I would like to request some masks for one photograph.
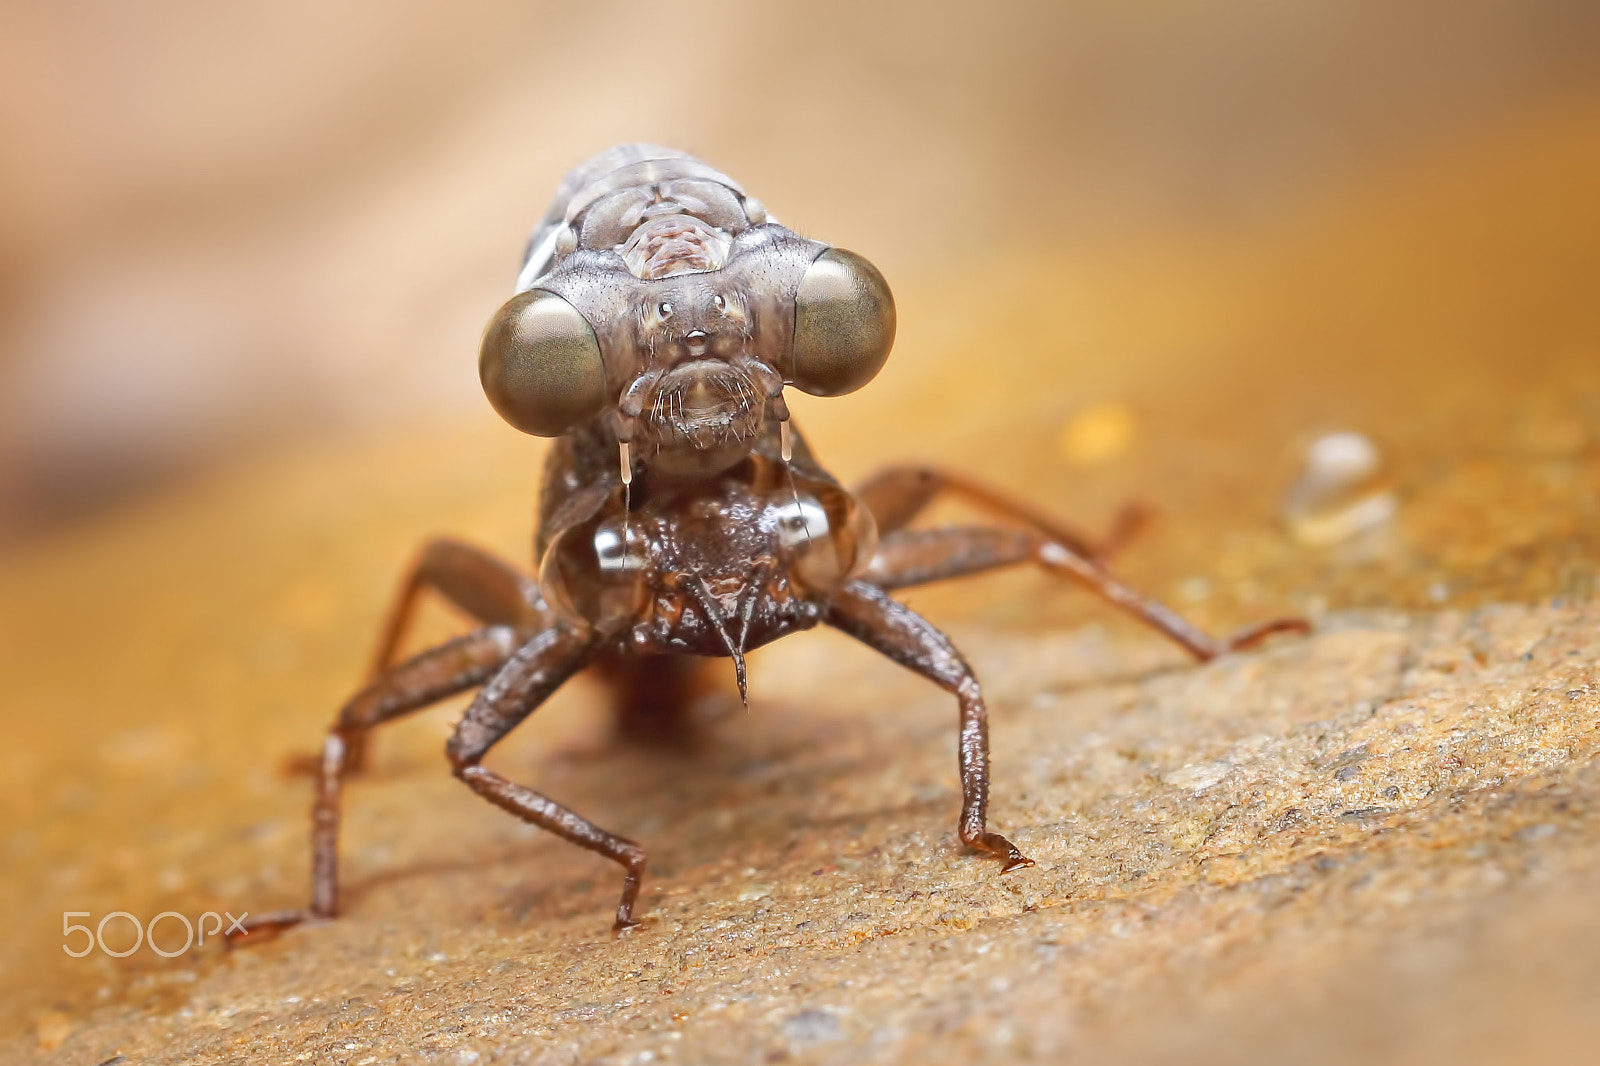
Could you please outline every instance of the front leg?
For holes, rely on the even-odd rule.
[[[638,844],[603,829],[550,798],[504,778],[480,764],[487,752],[595,654],[597,644],[592,636],[559,623],[518,651],[496,677],[478,693],[447,744],[447,754],[456,776],[486,800],[524,820],[615,861],[625,869],[624,885],[613,928],[620,932],[637,924],[632,914],[646,865],[647,855]]]
[[[987,831],[986,818],[989,778],[989,761],[987,713],[975,675],[947,637],[919,615],[875,587],[861,582],[851,582],[836,592],[830,602],[826,622],[955,694],[960,708],[959,767],[963,797],[959,834],[965,844],[1004,861],[1003,873],[1035,864],[1003,836]]]

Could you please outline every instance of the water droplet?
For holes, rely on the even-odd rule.
[[[1392,488],[1381,453],[1369,438],[1353,431],[1322,435],[1307,448],[1303,471],[1285,495],[1281,516],[1293,539],[1308,546],[1332,545],[1388,521],[1397,510],[1398,500]]]

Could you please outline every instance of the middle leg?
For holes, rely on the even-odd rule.
[[[1198,660],[1205,661],[1227,652],[1247,648],[1278,632],[1309,632],[1309,623],[1299,618],[1281,618],[1254,625],[1221,640],[1204,633],[1170,608],[1122,583],[1095,559],[1031,531],[980,527],[966,528],[951,527],[926,530],[902,530],[883,537],[878,551],[859,579],[885,590],[913,586],[1028,563],[1074,580],[1180,644]]]
[[[371,729],[424,708],[487,681],[509,660],[518,638],[509,626],[490,626],[458,638],[387,669],[347,702],[326,738],[319,761],[311,768],[317,782],[312,814],[312,880],[310,906],[304,911],[277,911],[258,915],[246,921],[243,934],[233,934],[229,940],[258,930],[287,928],[309,918],[327,920],[337,915],[339,900],[338,839],[344,778],[351,772],[350,750],[360,748]]]

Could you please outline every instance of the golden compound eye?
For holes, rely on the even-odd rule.
[[[864,257],[833,247],[818,257],[807,270],[796,296],[794,333],[790,368],[793,384],[809,394],[831,396],[849,393],[869,382],[885,363],[895,336],[896,318],[892,294],[881,274]]]
[[[480,356],[480,380],[493,407],[510,425],[526,433],[547,437],[560,436],[599,412],[606,403],[606,383],[600,348],[593,330],[577,310],[559,295],[535,289],[516,295],[497,312],[486,330]]]

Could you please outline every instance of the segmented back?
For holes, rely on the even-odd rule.
[[[748,228],[769,221],[763,206],[727,176],[683,152],[651,144],[634,143],[615,146],[593,156],[568,173],[531,239],[516,291],[527,291],[576,249],[618,251],[632,276],[643,280],[656,280],[679,274],[720,270],[726,265],[734,237]]]

